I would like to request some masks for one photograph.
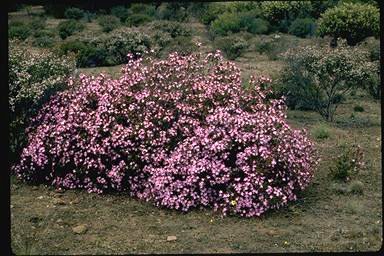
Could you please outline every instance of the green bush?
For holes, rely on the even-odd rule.
[[[241,27],[241,17],[235,13],[231,13],[227,12],[221,15],[211,23],[211,28],[214,34],[215,34],[219,36],[224,36],[228,35],[228,31],[229,32],[235,33],[240,31]]]
[[[59,34],[59,36],[63,39],[64,39],[72,35],[76,32],[80,32],[84,30],[85,26],[84,24],[78,21],[74,20],[66,20],[68,21],[63,21],[59,23],[57,27]]]
[[[119,27],[120,25],[120,20],[116,16],[108,15],[103,15],[98,18],[98,24],[102,27],[102,31],[105,32],[109,32]]]
[[[236,36],[228,36],[224,37],[219,37],[215,39],[214,43],[215,47],[221,50],[225,55],[228,59],[233,60],[242,55],[243,52],[247,49],[249,45],[248,45],[247,41],[246,41],[240,37]]]
[[[21,25],[13,26],[9,26],[8,29],[8,38],[11,39],[15,39],[24,40],[30,36],[32,32],[31,31],[30,27],[25,24]]]
[[[350,185],[348,187],[348,192],[352,194],[360,195],[363,194],[364,190],[364,185],[361,181],[355,180],[357,181],[352,181]]]
[[[21,152],[26,143],[25,129],[28,125],[31,117],[35,116],[40,107],[49,99],[49,97],[57,91],[63,89],[66,80],[75,68],[75,64],[73,59],[67,56],[59,57],[48,51],[35,52],[31,52],[26,48],[20,46],[11,40],[9,44],[8,65],[9,102],[10,110],[10,139],[11,161],[16,160]]]
[[[290,103],[294,105],[298,104],[297,102],[303,101],[319,113],[327,121],[332,121],[337,108],[349,93],[358,87],[363,85],[372,73],[377,71],[371,64],[368,59],[368,54],[366,51],[356,48],[344,46],[340,46],[334,49],[330,47],[324,48],[316,46],[308,46],[296,50],[292,50],[285,55],[287,63],[287,67],[283,70],[281,82],[284,94],[287,98],[288,107]]]
[[[158,16],[162,19],[176,21],[183,22],[187,21],[187,20],[189,16],[187,11],[189,3],[187,2],[179,2],[175,1],[175,2],[165,2],[163,8],[159,8],[159,12]]]
[[[326,139],[330,137],[330,132],[327,126],[320,124],[313,128],[311,132],[312,132],[313,136],[318,139]]]
[[[152,44],[151,38],[146,34],[132,28],[119,28],[107,34],[102,34],[98,37],[86,38],[81,38],[78,40],[64,42],[58,47],[57,51],[62,55],[72,51],[76,57],[76,63],[78,67],[113,66],[128,62],[127,54],[131,53],[135,55],[140,55],[149,50]]]
[[[65,10],[64,15],[67,19],[72,19],[79,20],[83,18],[85,14],[84,10],[74,7],[70,7]]]
[[[37,30],[39,31],[35,31],[33,35],[34,39],[32,42],[32,45],[36,47],[49,48],[53,47],[55,41],[54,38],[54,33],[51,32],[46,30]]]
[[[178,36],[174,38],[172,38],[172,43],[163,48],[163,56],[167,56],[168,54],[172,52],[176,52],[179,54],[184,55],[188,55],[194,52],[198,49],[197,44],[193,43],[190,36]]]
[[[115,6],[111,8],[111,15],[113,15],[119,18],[121,22],[125,22],[128,17],[130,13],[130,12],[125,6],[121,6],[121,5],[119,6]]]
[[[246,31],[247,31],[253,34],[268,34],[270,31],[270,26],[269,22],[264,19],[260,18],[255,18],[250,20],[249,20]],[[244,18],[243,20],[245,20]]]
[[[272,25],[277,26],[283,22],[287,23],[286,25],[279,27],[281,28],[289,26],[290,22],[294,20],[301,15],[311,9],[311,1],[264,1],[260,3],[260,7],[264,16]],[[280,31],[283,32],[285,31]]]
[[[127,16],[126,23],[129,26],[138,26],[152,21],[153,19],[152,17],[145,14],[140,14],[140,13],[138,14],[133,14],[128,17]]]
[[[30,28],[35,31],[40,30],[41,30],[45,29],[46,25],[46,18],[36,17],[32,17],[34,18],[30,19],[29,24]]]
[[[354,45],[361,41],[365,38],[371,36],[378,36],[380,31],[379,20],[379,9],[372,5],[356,3],[357,4],[346,3],[339,6],[329,9],[323,13],[318,21],[318,27],[319,35],[323,36],[327,35],[333,37],[335,41],[338,37],[346,39],[349,45]]]
[[[299,18],[295,20],[294,20],[290,26],[288,32],[293,35],[304,38],[309,36],[313,36],[315,32],[316,26],[316,24],[312,19],[308,18]]]
[[[222,3],[210,2],[212,3],[208,3],[207,7],[204,9],[202,11],[199,17],[200,21],[204,24],[206,25],[210,25],[212,21],[213,21],[219,17],[219,16],[225,12],[225,8],[223,4]]]
[[[155,15],[155,6],[154,6],[150,4],[139,3],[135,3],[131,5],[129,9],[131,15],[132,14],[144,14],[149,16],[152,17]]]
[[[166,21],[158,20],[160,21],[156,21],[152,22],[150,26],[152,30],[157,31],[161,31],[169,33],[172,38],[174,38],[180,36],[190,36],[191,34],[191,30],[186,24],[175,21]]]
[[[351,179],[353,175],[356,175],[364,165],[363,160],[363,153],[359,145],[352,145],[351,147],[345,148],[341,154],[335,159],[330,167],[330,174],[334,179],[338,180],[347,181]]]
[[[355,105],[354,107],[354,111],[357,112],[364,112],[365,110],[363,109],[365,108],[359,105]]]

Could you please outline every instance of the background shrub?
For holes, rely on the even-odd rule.
[[[198,49],[197,45],[193,42],[192,41],[190,36],[177,36],[171,39],[171,43],[169,43],[164,47],[162,49],[162,55],[165,56],[169,54],[169,53],[176,52],[181,55],[188,55],[194,52]]]
[[[46,51],[39,53],[27,51],[24,47],[18,46],[12,40],[9,44],[8,67],[9,96],[10,112],[10,140],[11,162],[16,161],[21,153],[21,150],[25,145],[27,138],[25,130],[29,122],[30,118],[34,117],[44,102],[47,102],[48,98],[57,91],[65,88],[65,81],[74,69],[74,62],[72,58],[68,57],[59,57],[50,52]]]
[[[220,52],[203,55],[182,56],[174,54],[161,61],[154,61],[150,58],[131,59],[122,70],[122,76],[116,80],[107,80],[101,75],[95,78],[81,76],[78,84],[70,80],[71,89],[59,94],[44,106],[28,131],[29,140],[19,163],[12,167],[18,178],[32,182],[42,182],[69,189],[80,188],[99,193],[110,190],[123,190],[140,199],[150,201],[158,206],[185,211],[201,207],[211,207],[215,210],[221,210],[224,215],[235,214],[249,217],[258,216],[270,209],[277,209],[296,199],[297,193],[307,187],[313,174],[313,168],[316,163],[313,146],[304,132],[291,129],[285,121],[285,107],[283,101],[268,98],[269,91],[260,90],[260,84],[271,82],[266,78],[252,79],[249,89],[243,88],[239,69],[223,59]]]
[[[137,3],[133,3],[135,4],[131,4],[130,9],[129,7],[130,14],[144,14],[148,16],[153,17],[155,14],[155,6],[154,6],[151,4]]]
[[[313,36],[315,33],[316,25],[314,21],[312,19],[308,18],[299,18],[295,20],[294,20],[290,26],[288,32],[293,35],[304,38]]]
[[[189,17],[188,11],[188,7],[190,3],[186,2],[179,2],[175,1],[173,2],[167,2],[162,5],[158,10],[158,15],[160,19],[170,20],[174,21],[185,22]]]
[[[219,17],[220,15],[224,13],[226,8],[225,7],[222,3],[212,2],[209,3],[208,2],[206,8],[203,9],[200,14],[199,19],[202,23],[206,25],[210,25],[212,21],[213,21]]]
[[[379,32],[379,9],[372,5],[356,3],[357,4],[346,3],[339,6],[329,9],[323,13],[318,21],[318,29],[320,36],[328,35],[336,39],[339,37],[346,39],[349,45],[355,45],[368,36],[378,36]]]
[[[54,46],[55,40],[54,38],[55,36],[53,32],[45,30],[38,30],[40,31],[35,31],[33,35],[34,39],[32,43],[33,46],[37,47],[46,48],[50,48]]]
[[[312,133],[315,138],[320,139],[326,139],[330,137],[330,132],[327,126],[323,125],[318,125],[312,129]]]
[[[364,165],[363,158],[364,154],[359,145],[352,145],[351,147],[345,148],[341,155],[336,158],[330,168],[330,174],[334,179],[338,180],[347,181],[351,179],[353,175],[356,175]]]
[[[224,37],[219,37],[215,39],[214,43],[215,47],[221,50],[225,55],[228,59],[233,60],[242,55],[243,52],[248,48],[249,44],[245,40],[240,37],[236,36],[228,36]]]
[[[111,8],[110,13],[111,11],[111,15],[113,15],[119,18],[121,22],[125,22],[128,17],[131,13],[131,11],[130,11],[124,6],[118,5],[120,6],[115,6]]]
[[[161,31],[169,33],[172,38],[174,38],[180,36],[191,36],[191,30],[185,23],[181,23],[176,21],[155,21],[151,23],[151,29],[154,30]]]
[[[8,38],[11,39],[18,39],[23,41],[28,38],[31,34],[32,33],[30,27],[27,25],[23,23],[16,23],[16,25],[10,25],[8,28]]]
[[[98,24],[102,27],[102,31],[105,32],[109,32],[119,27],[120,26],[120,22],[119,18],[116,17],[111,15],[103,15],[98,17]]]
[[[229,32],[234,33],[238,33],[241,29],[241,17],[235,13],[231,13],[227,12],[221,15],[215,20],[211,23],[211,29],[213,33],[219,36],[224,36],[228,35]]]
[[[260,3],[260,8],[265,19],[269,21],[271,25],[276,27],[278,31],[285,33],[287,32],[290,25],[292,21],[299,17],[303,17],[307,16],[308,10],[311,10],[311,1],[264,1]]]
[[[82,19],[85,15],[85,14],[84,10],[74,7],[70,7],[65,10],[64,15],[67,19],[73,19],[78,20]]]
[[[59,23],[57,28],[59,33],[59,37],[60,35],[61,39],[64,39],[72,35],[76,32],[80,32],[84,30],[85,26],[84,24],[78,21],[72,20],[66,20],[68,21],[63,21]]]
[[[138,26],[149,22],[153,20],[153,17],[149,16],[145,14],[140,14],[140,13],[138,14],[133,14],[128,16],[126,20],[126,24],[129,26]]]
[[[369,78],[370,74],[377,72],[368,59],[368,52],[359,49],[345,46],[340,46],[334,49],[329,47],[323,48],[316,46],[309,46],[286,53],[287,66],[282,73],[282,80],[285,85],[284,93],[287,97],[287,100],[295,102],[301,98],[306,101],[310,100],[314,109],[321,114],[324,119],[328,121],[332,121],[337,108],[349,92],[362,85]]]

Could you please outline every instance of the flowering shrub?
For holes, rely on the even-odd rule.
[[[96,77],[81,76],[78,85],[72,79],[69,83],[71,89],[57,94],[39,113],[28,130],[29,144],[23,149],[22,160],[12,168],[18,177],[27,181],[42,181],[68,189],[83,188],[90,192],[100,193],[110,190],[123,190],[140,199],[150,201],[159,206],[186,211],[192,208],[209,207],[222,211],[224,215],[234,213],[243,216],[258,216],[269,209],[276,209],[297,198],[297,192],[303,190],[310,181],[316,161],[313,147],[305,132],[291,129],[285,120],[285,107],[283,99],[271,99],[269,91],[260,88],[271,81],[264,77],[257,79],[251,77],[249,90],[243,88],[239,69],[233,63],[223,60],[221,53],[217,51],[206,55],[196,54],[185,56],[171,54],[166,60],[154,61],[149,56],[134,59],[132,54],[127,65],[122,68],[122,76],[116,80],[106,79],[102,74]]]
[[[74,69],[75,65],[74,60],[68,57],[59,57],[47,51],[42,51],[38,53],[28,51],[24,48],[17,45],[15,41],[10,41],[9,46],[8,64],[9,74],[8,78],[9,84],[10,127],[10,141],[11,151],[16,154],[20,152],[26,139],[24,132],[27,122],[30,117],[35,115],[37,111],[48,98],[51,94],[65,86],[65,81]]]

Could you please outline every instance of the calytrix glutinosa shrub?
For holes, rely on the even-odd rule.
[[[217,51],[204,56],[197,54],[182,57],[176,53],[170,55],[166,60],[154,61],[150,57],[131,59],[122,70],[122,76],[116,80],[107,79],[102,75],[95,78],[82,76],[79,83],[71,82],[72,89],[59,94],[44,107],[29,130],[29,145],[24,149],[21,162],[13,168],[18,177],[30,181],[42,181],[66,188],[84,188],[91,192],[102,192],[111,190],[128,191],[132,196],[152,202],[156,205],[185,211],[198,207],[212,207],[226,214],[235,213],[245,216],[257,216],[269,209],[278,208],[297,198],[297,193],[306,187],[310,181],[316,161],[312,144],[307,138],[305,132],[291,129],[285,121],[285,106],[282,99],[271,99],[271,92],[262,89],[269,80],[263,77],[259,79],[251,78],[249,89],[243,89],[239,69],[232,63],[223,60],[221,53]]]

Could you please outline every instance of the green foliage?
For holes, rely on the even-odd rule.
[[[135,3],[131,5],[129,9],[130,13],[128,14],[144,14],[152,17],[153,16],[155,15],[155,6],[154,6],[150,4],[139,3]]]
[[[66,20],[68,21],[63,21],[59,23],[57,27],[59,34],[59,36],[63,39],[64,39],[72,35],[76,32],[80,32],[84,30],[85,26],[84,24],[78,21],[74,20]]]
[[[57,47],[57,51],[61,56],[71,52],[75,54],[76,60],[76,66],[81,67],[114,66],[127,62],[127,54],[130,53],[137,55],[141,54],[150,49],[152,42],[150,36],[132,28],[121,28],[113,31],[108,34],[103,34],[98,37],[86,38],[80,38],[80,40],[76,40],[64,42]]]
[[[265,18],[274,26],[280,26],[278,31],[287,32],[282,30],[287,29],[292,21],[296,19],[297,17],[302,16],[306,16],[308,11],[311,10],[311,1],[264,1],[260,3],[260,7]]]
[[[138,26],[149,22],[153,20],[153,18],[152,17],[145,14],[140,14],[141,13],[137,14],[133,14],[128,17],[127,16],[126,23],[129,26]]]
[[[228,59],[233,60],[240,56],[247,49],[249,45],[245,40],[238,36],[228,36],[224,37],[219,37],[215,39],[214,43],[215,47],[221,50],[225,55]]]
[[[111,15],[113,15],[119,18],[121,22],[125,22],[129,15],[130,15],[130,11],[124,6],[118,5],[120,6],[115,6],[111,8]]]
[[[363,109],[365,108],[359,105],[355,105],[354,107],[354,111],[357,112],[364,112],[365,110]]]
[[[32,45],[36,47],[46,48],[50,48],[53,47],[55,41],[54,38],[55,34],[50,31],[44,30],[37,30],[39,31],[35,31],[33,35],[34,39],[32,42]]]
[[[170,53],[172,52],[176,52],[182,55],[186,55],[190,54],[194,52],[198,49],[197,44],[193,43],[190,36],[177,36],[173,38],[172,39],[172,43],[168,44],[167,45],[163,50],[163,56],[165,56]]]
[[[219,17],[219,16],[225,12],[225,9],[222,3],[210,2],[207,7],[203,10],[202,11],[199,17],[200,21],[204,24],[206,25],[210,25],[212,21],[213,21]]]
[[[347,181],[351,179],[353,175],[356,175],[364,165],[363,160],[363,153],[359,145],[354,145],[344,149],[341,155],[338,156],[333,162],[330,168],[330,174],[334,179],[338,180]]]
[[[162,19],[177,21],[182,22],[188,21],[187,20],[189,16],[187,9],[188,9],[189,3],[187,2],[179,2],[175,1],[175,2],[165,2],[163,8],[160,8],[159,11],[158,16]]]
[[[64,15],[66,18],[71,19],[79,20],[83,18],[85,14],[85,12],[81,9],[74,7],[70,7],[65,10]]]
[[[240,31],[241,27],[240,25],[241,19],[241,17],[235,13],[226,12],[221,15],[211,23],[211,28],[214,34],[215,34],[219,36],[224,36],[228,35],[228,32],[236,33]]]
[[[322,124],[318,125],[312,129],[312,133],[315,138],[320,139],[326,139],[330,137],[330,132],[327,126],[326,126]]]
[[[8,38],[11,39],[15,39],[24,40],[30,36],[31,35],[31,31],[30,27],[25,24],[14,26],[9,26],[8,31]]]
[[[174,38],[180,36],[191,36],[191,30],[186,24],[175,21],[162,21],[158,20],[160,21],[155,21],[151,23],[151,29],[156,31],[161,31],[169,33],[172,38]]]
[[[350,3],[346,3],[339,6],[329,9],[323,13],[318,21],[318,29],[320,36],[330,35],[334,38],[338,38],[338,37],[346,39],[349,45],[354,45],[361,41],[365,38],[371,36],[378,36],[380,31],[379,20],[379,9],[372,5],[356,3],[357,4]]]
[[[110,32],[115,29],[119,27],[121,25],[120,23],[120,19],[115,16],[109,15],[101,15],[98,19],[98,24],[102,27],[102,31],[105,32]]]
[[[348,192],[352,194],[359,195],[363,194],[364,190],[364,185],[361,181],[355,180],[357,181],[352,181],[350,185],[348,187]]]
[[[47,101],[49,97],[57,91],[62,89],[65,82],[68,77],[74,69],[75,65],[73,59],[67,56],[59,57],[50,52],[45,51],[36,53],[32,53],[25,48],[17,45],[14,41],[10,41],[9,47],[8,64],[9,103],[10,107],[10,134],[11,162],[17,158],[26,142],[26,138],[24,130],[27,126],[30,118],[34,116],[43,103]]]
[[[287,97],[288,107],[290,101],[293,101],[293,105],[297,104],[296,100],[300,101],[300,98],[311,104],[312,108],[321,114],[326,121],[332,121],[336,110],[339,105],[345,98],[348,93],[364,83],[375,70],[368,59],[368,53],[360,49],[344,46],[340,46],[335,49],[329,47],[325,48],[309,46],[308,47],[300,48],[295,51],[290,51],[285,55],[287,63],[286,67],[282,73],[282,77],[281,81],[284,86],[283,94]]]
[[[314,35],[316,27],[316,24],[312,19],[308,18],[299,18],[295,20],[294,20],[290,26],[288,32],[293,35],[304,38],[309,36],[309,37]]]

